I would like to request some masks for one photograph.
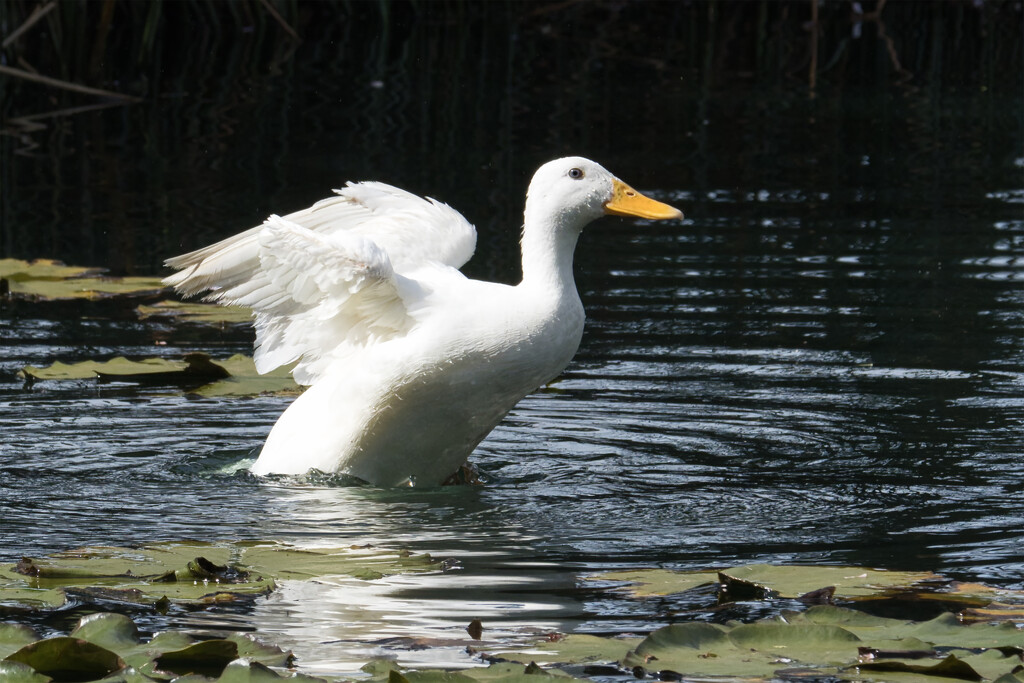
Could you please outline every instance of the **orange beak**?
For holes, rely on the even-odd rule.
[[[679,219],[683,218],[683,213],[675,208],[647,197],[643,195],[618,179],[613,179],[613,196],[604,206],[605,212],[612,215],[633,216],[652,220]]]

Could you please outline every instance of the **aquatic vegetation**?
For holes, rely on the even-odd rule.
[[[83,617],[69,635],[40,639],[31,628],[0,624],[0,678],[9,683],[42,683],[48,681],[120,681],[126,683],[157,681],[205,681],[212,677],[223,682],[273,680],[280,678],[269,667],[290,667],[294,661],[293,655],[274,646],[267,645],[248,635],[234,633],[225,637],[199,641],[179,633],[162,632],[145,642],[141,640],[136,625],[129,617],[113,613],[97,613]],[[320,680],[296,674],[290,680],[301,681]]]
[[[472,651],[487,666],[457,671],[407,670],[391,659],[373,659],[362,668],[372,681],[394,683],[517,683],[537,677],[616,676],[670,680],[716,677],[747,681],[795,677],[850,681],[937,681],[945,679],[1015,683],[1024,680],[1024,633],[1019,624],[1024,595],[1018,592],[945,582],[946,594],[981,604],[985,594],[1020,603],[1009,610],[1015,617],[975,623],[949,611],[925,620],[876,616],[859,609],[819,603],[804,610],[782,609],[774,616],[746,623],[687,621],[660,627],[646,636],[607,637],[585,634],[535,633],[501,641],[480,640],[481,624],[471,624]],[[269,542],[210,544],[184,541],[133,548],[87,548],[21,562],[0,572],[0,609],[52,609],[67,600],[108,605],[119,602],[165,610],[171,604],[212,607],[220,603],[252,601],[276,589],[280,580],[313,581],[341,574],[372,582],[389,574],[444,570],[428,556],[364,547],[305,549]],[[6,681],[31,683],[49,681],[259,681],[267,680],[338,681],[338,677],[317,677],[296,673],[293,654],[250,635],[235,634],[198,641],[182,633],[164,632],[143,643],[134,622],[122,614],[102,613],[85,616],[69,634],[42,639],[28,625],[0,624],[0,672]],[[824,578],[853,577],[838,593],[848,594],[849,605],[863,606],[901,591],[921,596],[945,580],[928,572],[887,572],[851,567],[806,567],[752,565],[714,573],[679,574],[684,591],[703,586],[706,576],[744,575],[777,586],[774,591],[743,599],[766,601],[797,594]],[[452,644],[411,640],[407,646],[418,649]],[[730,600],[728,582],[718,585],[717,600]],[[672,590],[663,572],[659,589]],[[591,577],[611,581],[615,572]],[[643,571],[630,572],[635,582]]]
[[[1012,683],[1024,680],[1024,643],[1019,629],[1009,623],[965,626],[951,613],[923,622],[877,617],[833,606],[816,606],[802,613],[793,612],[747,624],[681,623],[658,629],[645,638],[606,638],[594,636],[547,636],[524,649],[492,652],[482,656],[491,665],[454,672],[438,670],[404,671],[392,660],[373,660],[362,668],[371,680],[392,683],[421,683],[522,682],[535,676],[573,678],[571,672],[669,680],[716,677],[738,680],[803,677],[826,678],[836,681],[892,680],[924,682],[950,679]],[[101,613],[84,616],[69,635],[42,639],[27,626],[0,624],[0,675],[12,683],[72,680],[85,681],[256,681],[268,680],[339,681],[338,677],[315,677],[294,672],[294,655],[243,633],[199,641],[179,633],[164,632],[143,643],[133,620],[120,614]],[[555,663],[570,671],[541,667],[538,663]]]
[[[13,298],[34,301],[55,301],[79,299],[90,300],[129,296],[140,297],[153,297],[166,289],[159,278],[134,276],[126,277],[107,277],[101,276],[105,269],[79,266],[68,266],[58,261],[43,259],[28,261],[16,259],[0,259],[0,290]]]
[[[251,601],[274,590],[279,580],[308,580],[319,577],[344,575],[363,580],[376,580],[388,574],[437,570],[437,565],[428,555],[412,555],[406,552],[365,547],[303,549],[275,542],[204,543],[189,541],[146,545],[138,548],[96,547],[69,550],[42,558],[24,558],[15,565],[0,569],[0,614],[20,608],[41,609],[59,607],[70,602],[111,602],[165,609],[172,604],[205,605]]]
[[[236,354],[224,359],[212,359],[205,353],[193,352],[178,360],[159,357],[135,360],[119,357],[104,361],[87,360],[69,364],[58,361],[46,367],[25,366],[19,374],[29,387],[42,380],[72,380],[97,379],[101,382],[132,382],[140,384],[180,386],[187,393],[207,397],[232,395],[236,396],[297,393],[301,390],[291,377],[289,365],[263,374],[258,373],[251,357]]]
[[[225,306],[197,301],[184,302],[162,298],[169,290],[158,277],[142,276],[113,277],[104,275],[107,269],[99,267],[68,265],[56,260],[48,259],[26,260],[7,258],[0,260],[0,294],[17,301],[41,304],[79,300],[100,301],[117,304],[134,305],[140,300],[153,302],[135,305],[134,313],[140,320],[144,320],[217,326],[252,323],[251,311],[246,307]]]
[[[180,323],[211,325],[231,324],[248,325],[252,323],[252,314],[251,309],[240,306],[230,306],[192,301],[186,302],[171,300],[163,300],[150,305],[141,305],[136,308],[136,312],[141,320],[150,319]]]
[[[606,580],[628,582],[624,589],[636,597],[669,595],[712,584],[720,585],[728,600],[749,599],[798,598],[826,587],[830,588],[826,597],[854,599],[880,596],[890,589],[902,589],[940,580],[939,576],[930,572],[901,572],[855,567],[831,566],[801,566],[753,564],[712,572],[677,572],[659,569],[644,569],[596,574],[587,578],[594,580]]]

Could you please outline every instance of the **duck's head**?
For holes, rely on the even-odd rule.
[[[683,217],[682,211],[647,197],[617,178],[596,162],[582,157],[566,157],[546,163],[537,170],[529,186],[526,208],[527,221],[549,217],[568,228],[582,229],[585,225],[604,215],[634,216],[651,220],[678,219]]]

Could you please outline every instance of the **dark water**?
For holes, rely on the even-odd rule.
[[[559,382],[525,399],[472,457],[488,485],[417,491],[346,487],[330,481],[260,482],[241,471],[289,399],[195,399],[128,385],[44,382],[24,391],[14,374],[22,365],[109,357],[241,352],[252,342],[246,331],[200,331],[135,321],[101,307],[6,304],[0,322],[0,561],[88,544],[128,544],[180,538],[277,538],[314,546],[370,542],[459,558],[462,571],[362,585],[290,586],[249,611],[169,615],[175,626],[257,628],[296,650],[306,666],[350,671],[381,646],[354,643],[395,635],[450,636],[478,617],[497,635],[524,627],[602,632],[641,631],[672,621],[678,604],[636,603],[594,588],[579,577],[598,569],[640,566],[700,569],[750,562],[844,564],[924,571],[1024,588],[1024,92],[1019,4],[905,3],[886,8],[884,25],[850,23],[847,5],[824,5],[815,92],[809,93],[804,3],[490,5],[415,11],[401,5],[304,5],[291,20],[305,41],[293,47],[265,17],[210,20],[172,2],[149,51],[114,31],[108,58],[90,75],[35,44],[23,46],[38,67],[63,64],[68,78],[146,96],[140,103],[45,119],[45,128],[26,131],[16,118],[93,101],[9,79],[3,86],[4,161],[2,255],[110,267],[114,272],[157,273],[162,259],[312,202],[349,179],[380,179],[450,202],[478,226],[481,243],[467,271],[476,277],[516,281],[521,198],[533,168],[566,152],[592,156],[639,189],[684,209],[687,220],[669,225],[606,219],[587,230],[577,251],[577,282],[589,316],[583,346]],[[399,653],[403,662],[469,663],[460,648]]]

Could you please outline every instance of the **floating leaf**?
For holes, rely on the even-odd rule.
[[[7,258],[0,260],[0,278],[6,279],[10,282],[22,282],[32,280],[58,280],[70,278],[100,275],[105,269],[76,266],[68,266],[59,261],[47,259],[39,259],[32,261]]]
[[[120,651],[125,648],[133,647],[139,643],[139,637],[138,630],[134,622],[127,616],[115,613],[96,613],[81,618],[78,624],[70,635],[113,651]]]
[[[135,309],[140,319],[156,318],[157,319],[196,324],[252,324],[253,317],[251,309],[239,306],[227,306],[213,303],[195,302],[184,302],[172,300],[164,300],[151,305],[140,305]]]
[[[127,378],[158,374],[177,373],[183,372],[188,365],[186,361],[178,361],[161,358],[153,358],[136,361],[129,360],[123,357],[117,357],[108,361],[100,362],[89,360],[71,364],[66,364],[58,361],[49,366],[41,368],[33,366],[28,366],[22,369],[21,374],[24,378],[30,376],[37,380],[95,379],[101,373],[110,377],[118,376]]]
[[[642,569],[600,573],[586,577],[591,580],[629,582],[628,592],[637,597],[644,597],[676,594],[721,583],[730,600],[746,599],[797,598],[826,587],[833,588],[836,598],[853,599],[877,596],[896,589],[904,589],[941,578],[929,572],[894,572],[856,567],[769,565],[738,566],[718,572],[677,572],[661,569]]]
[[[401,672],[397,669],[389,669],[383,676],[377,676],[372,680],[394,683],[475,683],[536,683],[572,680],[569,675],[557,670],[550,671],[542,669],[535,664],[526,665],[500,662],[485,668],[462,669],[457,672],[432,670]]]
[[[7,683],[48,683],[53,680],[51,677],[39,673],[29,665],[20,662],[10,661],[0,661],[0,681]]]
[[[93,300],[124,296],[143,297],[155,297],[168,290],[159,278],[131,276],[132,277],[77,277],[66,279],[9,279],[10,295],[14,297],[34,301]]]
[[[1019,623],[1024,623],[1024,605],[1011,605],[999,603],[992,603],[983,608],[969,608],[964,610],[959,614],[964,622],[971,622],[1013,621]]]
[[[52,678],[57,681],[96,681],[102,683],[151,683],[175,677],[175,681],[205,683],[213,676],[222,683],[239,683],[281,680],[269,666],[292,666],[293,657],[279,648],[261,643],[248,634],[231,634],[224,638],[197,641],[181,633],[160,633],[147,643],[139,642],[137,626],[128,617],[110,613],[98,613],[83,617],[70,636],[39,640],[31,630],[24,627],[0,628],[0,644],[9,645],[17,642],[20,646],[8,659],[0,662],[0,680],[4,683],[45,683]],[[288,677],[294,683],[327,683],[322,679],[300,675]]]
[[[291,683],[326,683],[325,679],[300,674],[296,674],[286,677],[280,676],[260,662],[251,662],[241,659],[229,663],[219,677],[214,679],[214,683],[277,683],[285,679]],[[211,683],[209,678],[197,676],[185,676],[175,679],[173,683]]]
[[[104,269],[65,265],[58,261],[40,259],[30,262],[13,259],[1,259],[0,264],[0,280],[4,280],[11,297],[34,301],[55,301],[81,299],[95,300],[125,295],[140,296],[154,296],[168,289],[158,277],[99,277]]]
[[[242,552],[241,562],[254,571],[264,573],[281,580],[285,579],[302,580],[340,575],[366,580],[375,580],[387,575],[412,572],[437,570],[437,566],[428,554],[414,554],[369,546],[353,546],[342,548],[300,549],[277,543],[248,545]]]
[[[31,628],[25,625],[9,623],[0,623],[0,659],[1,659],[29,644],[39,640],[38,634]]]
[[[180,650],[165,652],[155,658],[154,663],[157,670],[169,672],[179,675],[196,674],[212,677],[221,675],[227,665],[238,657],[238,648],[236,643],[224,640],[209,640],[192,644]]]
[[[641,638],[607,638],[583,634],[572,634],[553,638],[549,637],[536,643],[525,649],[513,650],[501,648],[491,649],[490,654],[499,658],[526,664],[533,662],[544,664],[556,663],[563,664],[575,664],[595,662],[611,662],[620,660],[641,642]],[[703,623],[699,626],[709,626]]]
[[[226,359],[213,361],[228,371],[229,376],[221,380],[200,387],[189,393],[205,397],[240,396],[249,396],[263,394],[299,394],[302,390],[291,376],[292,365],[277,368],[265,374],[258,373],[252,358],[239,353]]]
[[[277,646],[265,644],[250,634],[231,634],[225,639],[232,642],[237,646],[238,656],[249,660],[255,660],[268,666],[281,667],[290,667],[294,664],[295,658],[292,652],[284,650]]]
[[[48,604],[63,604],[65,596],[73,596],[80,600],[152,605],[165,599],[172,603],[211,604],[252,600],[276,588],[275,578],[301,580],[342,575],[367,580],[398,573],[436,570],[437,566],[429,556],[369,547],[353,547],[306,550],[278,543],[234,542],[220,545],[188,542],[159,544],[135,548],[95,547],[59,553],[43,558],[25,558],[16,565],[0,569],[0,603],[40,606],[42,601],[35,599],[38,593],[47,591],[60,598]]]
[[[226,359],[213,360],[206,353],[188,353],[182,361],[162,358],[151,358],[135,361],[120,357],[102,362],[88,360],[72,364],[66,364],[58,361],[47,367],[27,366],[21,370],[21,377],[35,381],[44,380],[98,379],[105,382],[117,381],[184,386],[189,388],[190,393],[208,397],[234,395],[254,395],[266,393],[299,393],[300,389],[291,377],[289,365],[261,375],[257,372],[253,359],[238,353]]]
[[[727,591],[735,595],[741,586],[752,592],[761,592],[763,598],[771,597],[796,598],[825,587],[834,587],[836,598],[855,599],[876,596],[893,590],[906,588],[928,581],[933,581],[941,577],[929,572],[898,572],[852,567],[771,565],[748,565],[720,571],[719,576]]]
[[[35,671],[58,680],[85,681],[99,679],[123,668],[126,664],[118,655],[111,651],[82,639],[64,636],[60,636],[32,643],[7,656],[5,660],[19,662],[32,667]]]
[[[873,671],[907,673],[915,673],[967,681],[980,681],[985,678],[966,663],[952,654],[937,663],[919,664],[896,660],[871,662],[861,664],[856,667],[859,671]]]
[[[938,647],[995,648],[1010,645],[1024,645],[1024,634],[1011,623],[984,623],[964,624],[953,613],[945,613],[928,621],[920,622],[871,616],[853,610],[831,606],[815,606],[802,613],[786,613],[782,616],[788,623],[797,624],[837,625],[859,636],[862,640],[874,643],[885,640],[915,639]]]
[[[635,597],[661,596],[685,592],[694,588],[718,585],[718,576],[716,572],[677,572],[661,569],[640,569],[600,573],[584,577],[589,580],[628,582],[626,590]]]

